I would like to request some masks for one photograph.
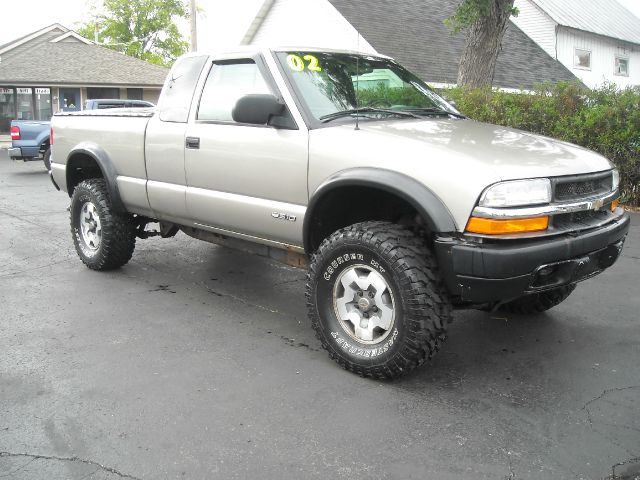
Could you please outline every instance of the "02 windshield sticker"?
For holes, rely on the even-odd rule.
[[[290,69],[297,72],[302,72],[306,69],[313,72],[321,72],[322,68],[320,67],[318,58],[316,56],[308,54],[301,57],[295,54],[289,54],[287,57],[287,63]]]

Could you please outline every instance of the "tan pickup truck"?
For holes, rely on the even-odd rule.
[[[92,270],[115,269],[129,262],[137,238],[175,235],[179,230],[195,238],[236,247],[308,268],[307,301],[310,320],[324,348],[340,365],[356,373],[377,378],[394,378],[419,366],[440,348],[453,308],[503,309],[523,314],[541,313],[566,299],[578,283],[610,267],[619,256],[629,225],[629,218],[618,205],[618,173],[606,158],[572,144],[467,119],[415,76],[389,58],[351,52],[300,48],[253,49],[211,55],[195,53],[180,58],[171,70],[156,108],[57,114],[53,119],[51,176],[55,185],[71,197],[70,217],[73,240],[81,260]],[[160,225],[154,233],[145,228],[152,222]]]

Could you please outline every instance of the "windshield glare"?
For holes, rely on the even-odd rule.
[[[277,56],[287,75],[291,78],[298,93],[315,119],[321,121],[339,112],[368,107],[387,110],[408,111],[428,114],[430,110],[443,110],[447,112],[458,113],[453,107],[427,87],[425,83],[399,65],[391,61],[371,56],[340,53],[291,51],[277,52]],[[381,112],[369,112],[378,118]],[[370,115],[366,111],[358,115]]]

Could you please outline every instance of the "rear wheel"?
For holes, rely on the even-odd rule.
[[[135,247],[136,235],[135,222],[130,214],[114,212],[111,207],[111,202],[105,181],[101,179],[89,179],[81,182],[74,190],[71,203],[70,214],[71,230],[76,250],[83,263],[88,267],[95,270],[108,270],[117,268],[127,263],[132,256]]]
[[[529,314],[541,313],[556,306],[565,300],[576,288],[576,284],[572,284],[550,290],[526,295],[511,301],[500,306],[500,310],[511,313],[522,314],[524,315]]]
[[[434,258],[423,242],[407,228],[386,222],[363,222],[345,228],[334,233],[323,242],[311,261],[307,285],[307,303],[309,315],[317,336],[332,359],[346,369],[363,376],[384,379],[394,378],[413,370],[435,354],[446,337],[446,327],[451,318],[451,305],[440,279]]]
[[[49,147],[45,152],[43,156],[43,162],[47,170],[50,171],[51,169],[51,150]]]

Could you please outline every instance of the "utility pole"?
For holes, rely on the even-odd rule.
[[[191,37],[191,51],[193,52],[197,51],[197,36],[196,13],[197,15],[196,8],[196,0],[190,0],[190,15]]]

